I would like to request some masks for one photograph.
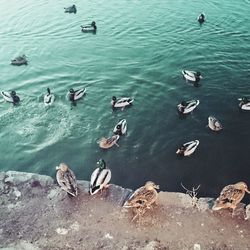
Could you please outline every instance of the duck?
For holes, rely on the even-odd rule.
[[[201,13],[198,17],[198,19],[197,19],[200,24],[203,24],[201,23],[205,22],[205,17],[204,13]]]
[[[112,107],[115,108],[126,108],[124,107],[129,106],[133,103],[134,99],[128,97],[124,97],[117,100],[116,96],[113,96],[111,102]]]
[[[187,80],[185,81],[189,81],[197,83],[203,78],[201,75],[201,73],[199,71],[195,72],[197,71],[183,70],[182,73],[183,77]]]
[[[91,21],[93,22],[89,25],[83,26],[81,26],[82,30],[82,32],[96,32],[97,28],[95,21]]]
[[[5,91],[1,91],[1,95],[2,95],[5,101],[12,103],[15,105],[19,103],[20,101],[20,99],[18,95],[17,97],[16,91],[13,90],[9,92]]]
[[[115,135],[119,135],[120,136],[125,134],[127,130],[127,124],[126,119],[122,119],[122,120],[118,122],[116,126],[114,127],[113,132]]]
[[[215,131],[219,131],[222,130],[223,127],[222,126],[219,120],[213,116],[209,116],[208,119],[208,126],[211,130]]]
[[[215,203],[212,208],[212,210],[217,211],[217,210],[229,208],[232,209],[232,217],[234,214],[234,210],[235,210],[237,206],[243,198],[246,192],[250,195],[250,191],[249,191],[246,183],[242,181],[235,184],[228,185],[223,188],[221,192],[219,197],[216,199]]]
[[[187,114],[193,111],[199,104],[200,103],[199,100],[192,100],[188,101],[183,101],[177,106],[179,113],[183,114]]]
[[[91,176],[90,185],[90,194],[93,195],[97,193],[104,188],[106,188],[110,185],[107,184],[110,182],[111,178],[111,170],[107,168],[106,163],[103,159],[101,159],[97,162],[98,168],[95,169]]]
[[[176,154],[183,156],[189,156],[194,153],[194,152],[198,146],[199,144],[199,140],[193,140],[195,141],[191,141],[181,145],[181,146],[176,152]]]
[[[124,204],[123,207],[126,208],[132,208],[135,214],[134,219],[133,217],[132,221],[137,217],[144,214],[147,210],[152,208],[152,205],[156,203],[158,196],[157,188],[158,189],[159,189],[159,185],[157,185],[153,182],[151,181],[147,181],[145,185],[139,188],[134,192],[132,194]]]
[[[51,106],[53,103],[55,99],[55,98],[54,94],[51,93],[50,88],[47,88],[47,92],[44,96],[44,102],[45,106]]]
[[[78,89],[80,90],[75,90],[72,88],[71,88],[68,93],[68,97],[71,102],[74,102],[82,98],[86,91],[86,88]]]
[[[240,101],[239,106],[240,109],[243,110],[250,110],[250,101],[247,97],[243,97],[238,99]]]
[[[63,9],[65,9],[65,13],[72,13],[76,14],[77,10],[75,4],[73,4],[73,5],[66,8]]]
[[[60,165],[56,167],[57,171],[56,176],[57,181],[60,187],[70,195],[76,197],[78,193],[77,183],[75,175],[71,169],[64,163],[60,163]]]
[[[120,146],[117,144],[118,139],[119,141],[120,136],[118,135],[113,135],[112,137],[106,138],[104,137],[100,139],[99,143],[99,147],[105,149],[111,148],[114,144],[115,145],[118,147]]]
[[[26,65],[28,64],[27,57],[24,55],[20,56],[19,56],[15,58],[12,60],[11,59],[11,64],[17,66]]]

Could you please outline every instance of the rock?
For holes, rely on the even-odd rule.
[[[4,180],[5,178],[5,172],[0,172],[0,182]]]
[[[61,235],[65,235],[68,234],[68,230],[64,228],[58,228],[57,227],[56,232]]]
[[[3,248],[0,249],[3,250],[40,250],[40,248],[31,243],[24,241],[20,241],[14,244],[8,245],[7,247]]]
[[[21,197],[21,193],[15,186],[13,192],[13,193],[16,197],[17,199]]]
[[[42,175],[31,173],[27,173],[15,171],[7,171],[6,173],[6,177],[4,181],[5,183],[9,183],[15,186],[26,183],[29,183],[31,187],[34,187],[39,186],[44,187],[51,186],[54,182],[53,178],[49,176]]]
[[[245,214],[246,212],[245,220],[249,220],[250,218],[250,205],[249,203],[246,207],[246,209]]]
[[[75,231],[79,231],[79,229],[80,227],[78,222],[74,222],[70,227],[70,229]]]
[[[201,248],[200,244],[196,244],[198,243],[194,244],[194,248],[192,249],[197,250],[201,250]]]
[[[155,241],[151,241],[142,249],[145,250],[155,250],[162,249],[159,242]]]
[[[214,203],[215,199],[213,198],[199,198],[198,201],[197,205],[199,210],[201,211],[205,211],[211,209]]]

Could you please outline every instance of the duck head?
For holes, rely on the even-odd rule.
[[[12,97],[16,96],[16,92],[13,90],[12,92],[11,90],[11,95]]]
[[[150,191],[151,190],[159,189],[159,185],[157,185],[153,182],[152,181],[148,181],[148,183],[147,181],[145,185],[146,189]]]
[[[97,165],[100,169],[101,170],[105,169],[106,167],[106,163],[103,159],[99,159],[97,163]]]
[[[96,25],[95,21],[92,21],[91,26],[93,27],[97,26]]]
[[[50,92],[50,88],[47,88],[47,90],[48,94],[52,93]]]
[[[69,90],[70,94],[74,94],[75,92],[73,88],[72,88]]]
[[[250,194],[250,191],[249,191],[246,183],[244,182],[239,182],[234,185],[236,189],[238,189],[246,192]]]
[[[117,101],[117,99],[114,95],[112,98],[111,104],[114,106]]]
[[[67,172],[68,170],[68,166],[64,163],[59,163],[61,164],[57,167],[56,168],[57,170],[61,170],[63,172]]]

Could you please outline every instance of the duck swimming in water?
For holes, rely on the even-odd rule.
[[[145,185],[136,190],[123,205],[124,208],[132,208],[132,209],[135,214],[135,215],[132,220],[133,221],[137,217],[144,214],[147,210],[152,208],[152,206],[156,201],[158,197],[158,193],[156,190],[160,187],[153,182],[151,181],[147,181]]]
[[[212,210],[216,211],[222,209],[230,208],[233,210],[232,217],[237,206],[243,198],[246,192],[250,194],[250,191],[249,191],[247,186],[246,183],[242,182],[238,182],[238,183],[230,185],[224,187],[221,192],[219,197],[217,198],[213,207],[212,206]]]
[[[118,99],[114,96],[113,95],[111,102],[112,107],[117,108],[126,108],[124,107],[129,106],[133,103],[134,99],[126,97],[121,98],[117,100]]]
[[[123,120],[119,121],[117,125],[115,126],[113,131],[114,133],[115,134],[120,136],[125,134],[127,130],[127,124],[126,119],[121,119]]]
[[[10,92],[2,91],[1,94],[3,97],[5,101],[13,103],[13,105],[15,105],[19,103],[20,101],[19,95],[18,97],[16,93],[14,90]]]
[[[250,101],[247,97],[243,97],[238,99],[240,101],[239,106],[240,109],[243,110],[250,110]]]
[[[107,168],[106,163],[103,159],[101,159],[97,162],[98,168],[95,169],[91,176],[90,185],[90,194],[93,195],[95,194],[104,188],[108,188],[108,184],[111,179],[111,170]]]
[[[177,106],[179,113],[183,114],[187,114],[193,111],[199,104],[199,100],[191,100],[189,101],[183,101]]]
[[[95,21],[93,21],[90,25],[82,26],[81,25],[82,31],[83,32],[96,32],[97,28]]]
[[[54,94],[51,93],[50,88],[47,88],[47,92],[44,96],[44,102],[45,106],[51,106],[53,103],[55,99],[55,98]]]
[[[209,116],[208,119],[208,126],[211,130],[215,131],[219,131],[222,130],[222,126],[218,119],[217,119],[213,116]]]
[[[59,185],[62,189],[72,196],[77,196],[78,192],[76,178],[72,170],[64,163],[59,163],[61,164],[57,167],[55,168],[58,170],[56,174],[56,178]]]
[[[26,65],[28,64],[27,57],[24,55],[20,56],[19,56],[15,58],[12,60],[11,59],[11,64],[17,66]]]
[[[191,71],[187,70],[183,70],[182,73],[183,77],[187,80],[185,81],[190,81],[195,83],[198,84],[198,83],[202,77],[200,72]]]
[[[78,89],[80,90],[75,90],[72,88],[71,88],[68,93],[68,97],[71,102],[74,102],[80,99],[81,98],[82,98],[86,91],[86,88]]]
[[[75,5],[73,4],[72,6],[65,8],[63,9],[65,9],[65,13],[72,13],[76,14],[77,10]]]
[[[112,137],[106,138],[105,137],[101,138],[101,141],[100,139],[99,144],[100,148],[106,149],[110,148],[115,145],[119,147],[119,145],[117,143],[118,139],[119,141],[120,136],[118,135],[113,135]]]
[[[197,19],[200,24],[203,24],[201,23],[205,22],[205,16],[202,12],[198,17],[198,19]]]
[[[195,141],[191,141],[181,145],[181,146],[176,152],[176,154],[183,156],[189,156],[194,153],[194,152],[198,146],[199,144],[199,140],[193,140]]]

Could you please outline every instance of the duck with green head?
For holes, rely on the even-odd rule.
[[[100,159],[97,163],[98,168],[95,169],[91,176],[90,185],[90,194],[93,195],[97,193],[104,188],[106,188],[109,186],[108,184],[111,179],[111,170],[107,168],[106,163],[103,159]]]

